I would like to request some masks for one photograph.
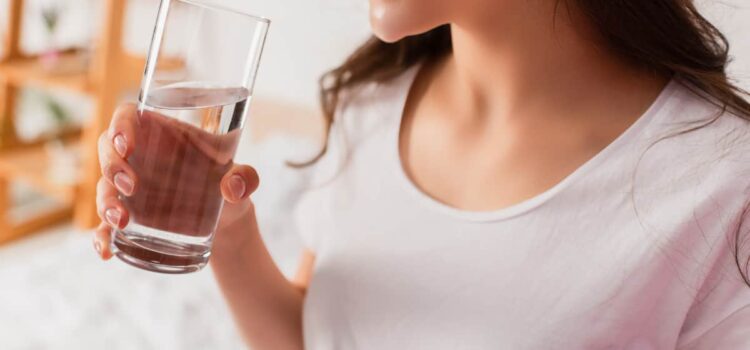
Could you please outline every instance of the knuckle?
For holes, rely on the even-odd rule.
[[[102,167],[102,175],[106,178],[111,180],[114,176],[115,171],[114,166],[111,160],[105,160],[105,162]]]
[[[128,171],[122,166],[121,162],[114,160],[110,160],[104,165],[103,169],[102,176],[111,183],[114,181],[114,178],[117,173],[122,172],[128,173],[130,175]],[[132,176],[129,177],[133,178]]]
[[[113,118],[112,126],[115,127],[120,125],[124,122],[129,120],[135,111],[135,104],[131,103],[127,103],[119,106],[118,107],[115,112]]]
[[[96,209],[98,217],[102,220],[104,219],[104,215],[105,205],[103,200],[98,200],[97,203],[97,207]]]
[[[103,222],[95,232],[95,236],[94,239],[97,240],[101,241],[105,241],[108,239],[110,232],[111,228],[107,224]]]
[[[102,176],[106,176],[107,175],[107,171],[110,163],[109,158],[101,156],[103,157],[100,157],[100,171]]]
[[[104,177],[100,177],[97,183],[97,197],[102,197],[107,193],[107,189],[111,186],[109,184]]]
[[[252,167],[248,165],[242,165],[238,167],[237,172],[239,173],[245,177],[250,178],[255,177],[257,173],[255,169]]]
[[[97,144],[98,144],[100,152],[105,149],[106,149],[107,145],[108,147],[109,141],[108,135],[105,131],[103,134],[102,132],[98,138]]]
[[[97,190],[95,198],[97,208],[101,206],[105,194],[100,184],[97,184]]]
[[[98,189],[96,199],[97,209],[103,209],[106,205],[108,201],[110,195],[109,192],[104,189]]]
[[[117,172],[125,172],[132,177],[132,175],[128,168],[125,166],[124,162],[119,159],[115,158],[109,158],[105,160],[102,166],[102,175],[107,179],[112,180]]]
[[[259,176],[257,172],[257,170],[250,166],[246,166],[245,171],[246,177],[250,180],[257,183]]]

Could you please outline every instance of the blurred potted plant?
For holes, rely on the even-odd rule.
[[[44,5],[41,12],[47,39],[47,45],[45,50],[40,56],[40,61],[45,68],[49,70],[54,69],[58,62],[61,56],[61,51],[57,44],[56,37],[57,30],[62,11],[62,7],[59,3],[56,2]]]
[[[56,183],[64,185],[71,185],[77,183],[79,179],[79,170],[81,163],[80,150],[76,146],[65,144],[60,138],[54,138],[47,142],[45,146],[49,161],[48,177]],[[70,115],[63,105],[50,95],[45,94],[41,97],[51,119],[52,118],[55,125],[55,130],[63,130],[72,126],[72,119]]]
[[[47,41],[45,50],[40,54],[39,59],[42,67],[48,71],[57,74],[72,74],[82,72],[86,70],[89,62],[89,55],[88,48],[81,49],[63,48],[58,41],[59,33],[59,24],[66,8],[65,4],[58,0],[45,3],[41,9],[42,21],[44,25]],[[65,53],[76,53],[73,59],[62,59]]]

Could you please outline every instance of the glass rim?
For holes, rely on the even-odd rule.
[[[187,4],[205,8],[211,10],[215,10],[239,15],[267,24],[267,25],[271,23],[271,20],[265,17],[260,16],[248,13],[238,10],[219,5],[208,3],[204,1],[198,0],[176,0],[176,1],[185,3]]]

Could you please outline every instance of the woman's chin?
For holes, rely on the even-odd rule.
[[[387,43],[393,43],[397,42],[405,37],[404,35],[400,35],[389,32],[385,32],[381,31],[373,30],[373,34],[379,39]]]
[[[370,20],[371,24],[372,31],[375,36],[381,40],[385,42],[392,43],[396,42],[400,40],[406,36],[399,30],[395,30],[394,26],[387,24],[387,19],[383,18],[379,18],[375,16],[371,16]]]
[[[381,40],[388,43],[394,43],[407,37],[422,34],[438,26],[442,22],[436,21],[401,21],[395,18],[371,16],[370,21],[372,31],[375,36]]]

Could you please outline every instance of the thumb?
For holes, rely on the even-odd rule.
[[[235,204],[247,199],[259,186],[259,176],[255,169],[246,165],[235,165],[223,178],[221,184],[221,191],[224,198],[227,202]]]

